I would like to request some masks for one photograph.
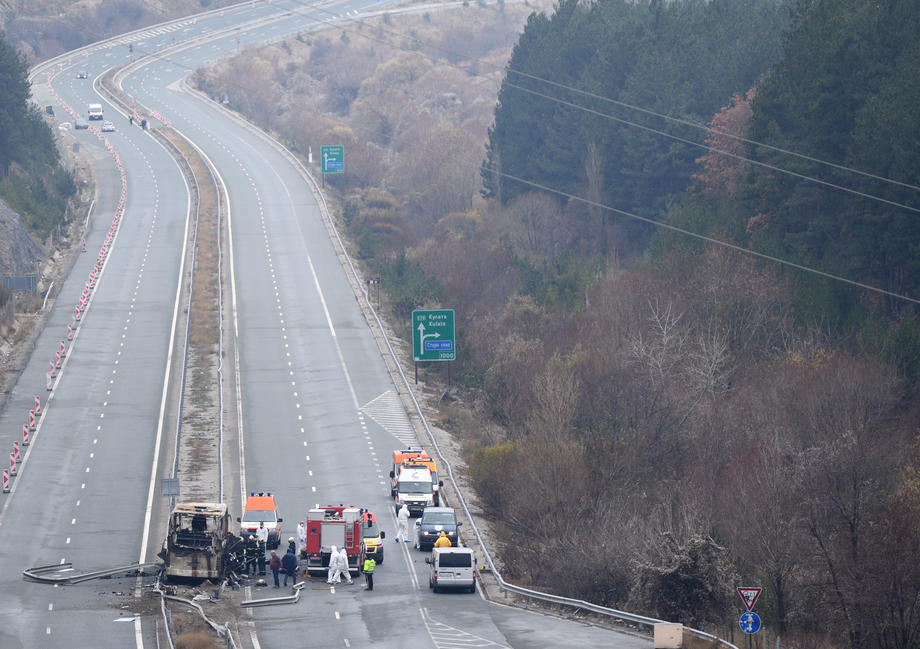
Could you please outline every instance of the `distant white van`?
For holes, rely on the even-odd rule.
[[[473,551],[467,547],[445,547],[443,548],[434,548],[430,557],[426,558],[426,562],[429,566],[429,587],[436,593],[443,588],[463,588],[474,594],[476,588],[476,575]]]

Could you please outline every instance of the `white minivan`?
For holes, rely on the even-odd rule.
[[[430,557],[425,560],[429,567],[429,586],[436,594],[442,588],[461,588],[468,589],[472,594],[476,589],[476,575],[473,551],[467,547],[445,547],[443,548],[434,548]]]

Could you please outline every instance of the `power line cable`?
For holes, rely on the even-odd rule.
[[[810,176],[781,168],[771,164],[751,159],[742,155],[719,149],[650,127],[627,120],[602,112],[511,83],[506,80],[505,85],[542,98],[617,122],[629,126],[669,138],[682,143],[746,162],[756,166],[765,168],[868,199],[917,213],[920,213],[920,209],[834,183]]]
[[[492,169],[486,165],[482,165],[481,169],[493,174],[527,185],[545,192],[557,195],[652,225],[658,228],[666,229],[751,256],[793,268],[891,297],[920,305],[920,300],[847,278],[750,249],[662,222],[579,196],[510,174]]]
[[[920,191],[919,186],[863,171],[855,168],[842,165],[737,135],[686,119],[672,116],[608,97],[570,86],[517,70],[509,67],[508,72],[597,100],[646,114],[658,118],[704,131],[709,134],[713,134],[733,139],[746,144],[759,147],[829,167],[909,189]]]

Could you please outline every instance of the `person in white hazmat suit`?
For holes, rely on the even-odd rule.
[[[337,547],[333,545],[331,546],[331,550],[328,567],[327,584],[340,583],[340,573],[338,569],[338,563],[339,563]]]
[[[407,506],[404,503],[397,514],[397,519],[398,525],[396,542],[399,544],[400,540],[409,543],[408,532],[408,525],[410,514]]]
[[[342,577],[346,578],[348,584],[353,584],[353,580],[350,573],[347,552],[344,547],[339,550],[339,567]]]

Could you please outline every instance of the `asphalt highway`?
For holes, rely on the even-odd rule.
[[[309,585],[298,605],[252,609],[244,646],[285,649],[293,647],[646,647],[648,640],[485,601],[481,594],[431,593],[423,553],[393,542],[396,525],[387,480],[389,452],[416,440],[324,220],[305,175],[272,141],[227,113],[221,106],[184,90],[183,79],[195,68],[236,52],[241,46],[274,40],[382,8],[386,3],[345,0],[312,11],[300,3],[257,3],[149,29],[74,54],[35,76],[33,91],[38,103],[55,105],[57,122],[68,120],[67,105],[80,114],[97,98],[92,81],[113,67],[155,52],[163,52],[122,79],[124,92],[157,111],[213,163],[228,194],[233,282],[227,293],[239,357],[240,429],[237,490],[222,497],[236,508],[249,491],[272,491],[279,501],[286,540],[311,506],[344,503],[372,508],[387,534],[385,563],[377,569],[373,593],[356,584],[329,587],[320,580]],[[172,335],[181,306],[177,299],[189,216],[189,191],[176,163],[153,138],[107,103],[105,113],[117,129],[103,140],[91,130],[69,132],[96,169],[99,186],[86,247],[62,287],[20,380],[0,414],[0,444],[16,441],[37,393],[45,409],[11,493],[0,496],[0,587],[6,595],[0,614],[0,647],[155,647],[155,618],[130,609],[130,593],[144,584],[122,580],[56,588],[21,581],[22,568],[68,561],[85,570],[153,559],[162,542],[166,516],[159,485],[169,458],[164,407],[165,380],[174,361]],[[67,328],[116,212],[124,185],[124,210],[100,278],[72,341],[66,340]],[[63,340],[70,351],[50,392],[46,390],[47,363]]]

